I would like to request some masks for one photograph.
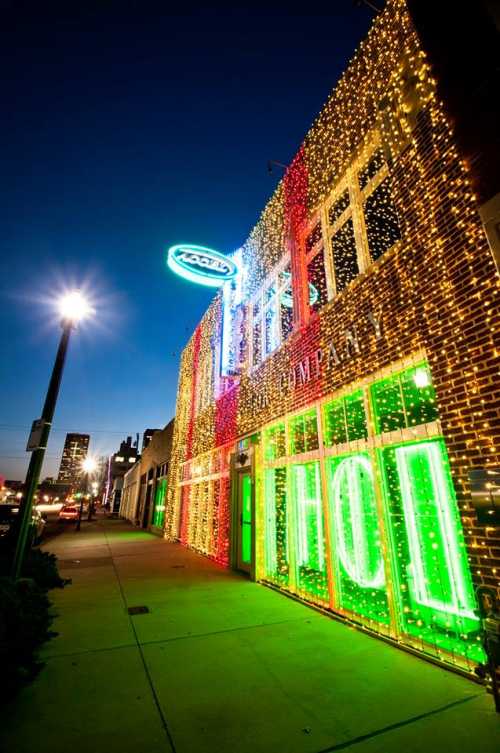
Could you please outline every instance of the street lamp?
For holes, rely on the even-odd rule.
[[[76,526],[76,531],[79,531],[81,527],[81,521],[83,508],[83,504],[84,494],[87,490],[88,486],[89,476],[95,471],[97,467],[97,463],[95,459],[91,457],[87,456],[82,463],[82,469],[85,475],[85,492],[81,494],[80,500],[79,513]],[[92,498],[90,498],[89,505],[88,520],[91,520],[91,512]]]
[[[62,332],[46,396],[41,418],[33,423],[31,433],[28,441],[27,450],[32,452],[24,487],[24,495],[20,505],[16,546],[12,568],[12,578],[17,579],[20,574],[25,553],[27,538],[32,511],[33,499],[36,493],[61,381],[71,330],[83,319],[89,316],[92,312],[90,305],[80,291],[76,290],[59,299],[57,306],[61,319]]]

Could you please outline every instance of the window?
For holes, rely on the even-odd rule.
[[[400,609],[404,632],[435,647],[436,651],[447,651],[481,661],[482,652],[473,586],[471,580],[461,523],[451,477],[446,449],[442,439],[438,438],[433,440],[392,446],[378,451],[386,502],[389,515],[393,570],[396,577],[396,590],[401,601]]]
[[[285,423],[280,423],[265,430],[265,459],[267,462],[271,462],[286,455],[285,428]]]
[[[252,366],[256,367],[281,345],[291,332],[293,327],[293,302],[292,279],[290,263],[282,271],[274,275],[266,284],[254,300],[252,306],[252,325],[251,330],[252,352]]]
[[[265,470],[265,574],[267,579],[284,586],[288,585],[289,573],[288,529],[287,506],[288,502],[287,485],[287,467],[282,467]]]
[[[324,442],[327,447],[367,437],[367,427],[363,394],[362,390],[357,390],[349,395],[332,401],[326,404],[323,409],[324,423]]]
[[[382,147],[375,142],[366,147],[362,155],[357,157],[349,168],[327,204],[326,211],[329,250],[331,254],[335,284],[335,292],[339,293],[347,287],[360,272],[364,272],[370,264],[392,247],[401,237],[398,219],[391,191],[391,180]]]
[[[317,417],[315,408],[312,410],[295,417],[290,420],[290,454],[294,455],[315,450],[319,448],[318,436]]]
[[[232,255],[233,260],[239,268],[239,272],[235,279],[226,282],[222,289],[222,326],[221,349],[221,366],[220,371],[221,377],[234,377],[239,374],[246,358],[246,325],[245,318],[246,308],[243,304],[243,291],[245,274],[241,248]]]
[[[325,263],[321,223],[318,219],[308,234],[305,241],[307,276],[309,295],[309,305],[311,311],[317,311],[328,301],[328,290],[325,269]]]
[[[330,509],[334,541],[335,576],[340,605],[346,609],[378,623],[388,624],[390,619],[386,587],[384,562],[381,545],[381,534],[378,520],[372,463],[367,452],[326,458]]]
[[[320,601],[327,601],[328,594],[324,526],[320,476],[320,465],[318,461],[302,464],[295,464],[291,465],[295,524],[294,529],[296,569],[296,580],[299,593],[314,595]]]
[[[431,377],[427,362],[415,360],[413,367],[396,370],[390,377],[378,379],[343,396],[321,401],[325,449],[318,447],[317,407],[276,421],[263,432],[263,500],[258,512],[264,533],[262,570],[264,579],[307,599],[352,617],[379,634],[390,635],[422,652],[460,666],[485,660],[464,538],[444,440],[440,435]],[[425,422],[425,434],[415,437],[411,431],[378,439],[380,433]],[[371,399],[375,421],[368,422],[365,409]],[[332,584],[328,590],[328,562]]]
[[[379,381],[372,385],[370,391],[377,433],[381,433],[421,424],[436,420],[438,416],[434,390],[429,369],[426,363],[421,364]]]
[[[359,266],[352,217],[332,235],[332,251],[337,294],[350,284],[359,273]]]

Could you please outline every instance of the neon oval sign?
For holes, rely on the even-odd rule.
[[[238,273],[238,267],[233,260],[217,251],[206,247],[190,244],[178,244],[169,248],[167,258],[167,265],[173,272],[195,283],[212,287],[219,287],[225,282],[234,278]]]

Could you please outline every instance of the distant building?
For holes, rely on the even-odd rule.
[[[47,477],[38,485],[37,494],[39,498],[45,497],[49,498],[46,501],[62,500],[70,493],[72,484],[67,482],[60,482],[51,477]]]
[[[141,452],[143,452],[149,444],[152,438],[155,433],[161,431],[161,429],[146,429],[143,434],[143,436]]]
[[[126,473],[140,457],[138,450],[137,444],[133,445],[131,436],[128,436],[126,441],[121,442],[119,450],[109,459],[108,470],[108,475],[106,483],[106,500],[110,505],[110,511],[117,514],[120,508],[122,483],[117,480],[122,479]]]
[[[163,430],[156,430],[140,459],[126,474],[124,478],[122,497],[119,514],[142,528],[148,528],[155,532],[162,533],[163,529],[168,475],[174,428],[174,418]]]
[[[59,469],[58,480],[59,483],[77,484],[82,476],[82,464],[87,455],[90,438],[88,434],[67,433]]]

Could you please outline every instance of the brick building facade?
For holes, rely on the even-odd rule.
[[[134,465],[124,476],[124,483],[120,509],[120,516],[143,528],[147,528],[161,534],[164,522],[167,481],[175,420],[173,418],[163,429],[147,430],[149,434],[148,442],[143,442],[144,448],[142,454]]]
[[[165,524],[166,535],[255,578],[303,598],[414,651],[468,672],[484,660],[475,592],[478,585],[498,589],[500,536],[493,498],[478,512],[470,481],[499,471],[498,274],[480,214],[480,207],[473,168],[465,160],[450,114],[411,13],[411,3],[390,0],[371,28],[308,134],[243,247],[233,257],[240,270],[237,282],[224,284],[182,354]]]

